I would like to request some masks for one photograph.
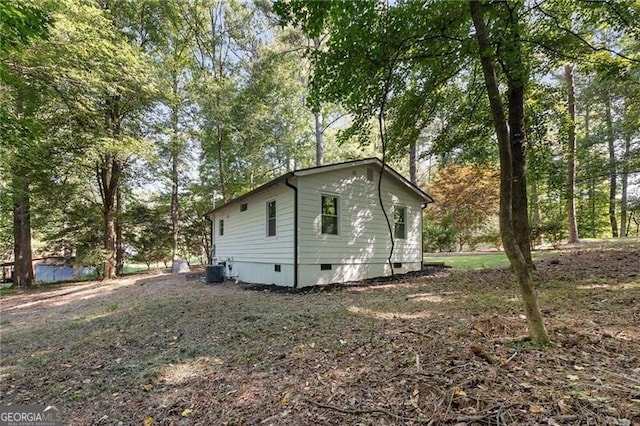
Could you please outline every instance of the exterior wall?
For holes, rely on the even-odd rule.
[[[283,184],[278,184],[246,199],[231,204],[217,211],[211,215],[214,225],[213,243],[215,248],[214,256],[219,263],[223,262],[227,264],[226,273],[245,282],[264,284],[275,284],[283,286],[293,286],[294,191]],[[267,201],[276,200],[276,235],[267,237]],[[224,235],[220,235],[220,219],[224,220]],[[240,211],[240,205],[247,203],[247,211]],[[282,272],[275,272],[275,264],[279,264]]]
[[[387,262],[391,246],[387,224],[379,203],[377,188],[380,168],[374,165],[362,165],[298,177],[299,211],[299,287],[337,282],[344,282],[389,275],[391,271]],[[406,207],[406,239],[394,239],[395,244],[392,261],[402,263],[402,267],[393,270],[402,273],[421,269],[421,234],[422,199],[386,172],[381,187],[383,202],[393,229],[394,205]],[[321,198],[322,194],[337,196],[339,200],[338,235],[321,234]],[[320,270],[320,264],[331,264],[331,270]],[[367,169],[371,169],[368,176],[373,178],[368,180]]]

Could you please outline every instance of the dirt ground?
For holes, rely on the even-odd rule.
[[[573,251],[539,261],[536,274],[539,299],[555,346],[545,349],[534,348],[520,338],[526,335],[526,325],[516,287],[507,270],[448,271],[368,286],[358,286],[294,294],[250,290],[239,284],[206,285],[183,274],[139,276],[107,283],[91,283],[11,295],[0,299],[0,404],[56,404],[68,425],[443,425],[640,425],[640,249],[631,247],[623,250]]]

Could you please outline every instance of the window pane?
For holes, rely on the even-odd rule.
[[[267,203],[267,236],[276,236],[276,200]]]
[[[395,233],[394,232],[395,238],[402,239],[406,239],[405,217],[406,219],[406,207],[395,207],[394,211]]]
[[[404,223],[405,209],[402,207],[396,207],[395,210],[395,222],[397,223],[399,222]]]
[[[338,233],[338,220],[337,216],[323,216],[322,219],[322,233],[325,234],[330,234],[337,235]]]
[[[321,198],[321,233],[326,234],[338,235],[338,198],[336,197],[323,195]]]
[[[322,212],[323,214],[336,216],[337,214],[337,197],[322,196]]]

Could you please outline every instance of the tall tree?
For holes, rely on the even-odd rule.
[[[135,20],[126,4],[109,0],[105,0],[101,4],[105,30],[110,32],[116,48],[110,59],[116,67],[109,69],[110,74],[106,74],[105,90],[99,100],[102,125],[99,129],[103,141],[96,156],[96,178],[102,202],[103,214],[105,260],[103,270],[103,279],[110,279],[122,272],[123,265],[122,248],[122,234],[118,224],[122,210],[119,202],[121,195],[124,169],[133,156],[142,149],[141,136],[137,129],[137,122],[141,117],[141,113],[150,106],[157,94],[155,82],[156,72],[142,50],[142,46],[147,40],[147,31],[129,31],[141,28]]]
[[[193,110],[191,87],[193,82],[193,74],[197,69],[193,56],[195,45],[193,28],[185,21],[187,17],[182,12],[182,3],[177,1],[169,1],[156,6],[154,18],[141,24],[141,29],[145,29],[149,34],[143,48],[153,57],[160,74],[161,99],[153,114],[161,118],[152,137],[156,140],[161,165],[159,176],[163,182],[168,179],[170,183],[170,209],[173,269],[176,270],[176,263],[179,259],[180,243],[180,215],[183,208],[180,201],[185,179],[185,170],[189,161],[193,161],[188,154],[188,146],[191,139],[190,122]]]
[[[612,108],[612,102],[611,95],[607,93],[604,100],[605,104],[606,136],[606,140],[608,151],[609,188],[609,207],[608,211],[612,237],[618,237],[618,230],[616,212],[617,174],[618,176],[615,146],[615,138]]]
[[[39,103],[39,97],[26,81],[25,74],[8,64],[15,64],[21,52],[30,42],[47,36],[47,28],[52,23],[45,10],[22,1],[13,3],[7,2],[0,3],[0,87],[0,92],[5,96],[12,94],[13,105],[0,104],[0,126],[3,135],[0,150],[4,161],[0,164],[1,168],[8,167],[10,171],[9,184],[12,189],[13,213],[13,250],[14,264],[13,287],[30,287],[34,281],[32,261],[31,225],[31,207],[30,194],[31,178],[27,176],[31,160],[38,158],[36,152],[27,148],[32,145],[31,141],[37,137],[37,130],[34,115]]]
[[[535,343],[544,345],[550,342],[539,307],[529,266],[530,261],[528,219],[524,162],[525,158],[524,152],[525,142],[524,95],[528,77],[526,62],[522,56],[521,11],[518,7],[505,4],[499,21],[494,23],[500,30],[504,31],[506,47],[498,58],[491,44],[490,35],[486,25],[482,3],[471,0],[470,5],[486,85],[500,153],[500,229],[505,251],[515,272],[526,311],[530,337]],[[507,83],[508,110],[503,107],[496,70],[496,60],[502,64]],[[523,239],[526,235],[526,249]]]
[[[567,160],[567,208],[569,243],[578,243],[578,233],[575,206],[575,182],[576,166],[575,162],[576,150],[576,124],[575,101],[574,68],[572,64],[566,64],[564,68],[567,91],[567,109],[569,122],[568,127]]]
[[[322,111],[320,106],[316,106],[313,111],[315,128],[314,129],[316,144],[316,166],[323,166],[323,159],[324,145],[323,141],[324,133],[324,127]],[[313,49],[316,50],[320,49],[321,45],[321,37],[317,37],[313,39]]]

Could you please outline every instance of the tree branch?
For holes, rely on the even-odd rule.
[[[309,399],[305,399],[305,402],[318,407],[335,411],[345,414],[359,415],[360,414],[374,414],[372,413],[382,414],[404,422],[432,423],[432,418],[416,418],[399,415],[382,408],[373,408],[367,409],[357,408],[353,409],[345,408],[341,408],[336,406],[320,403]]]
[[[558,18],[542,8],[540,4],[534,6],[536,10],[540,11],[544,15],[551,19],[558,28],[572,36],[577,39],[585,46],[590,49],[594,51],[602,51],[610,53],[620,58],[633,62],[640,63],[640,59],[635,59],[607,47],[596,46],[591,43],[582,36],[571,29],[566,27],[560,23]]]

